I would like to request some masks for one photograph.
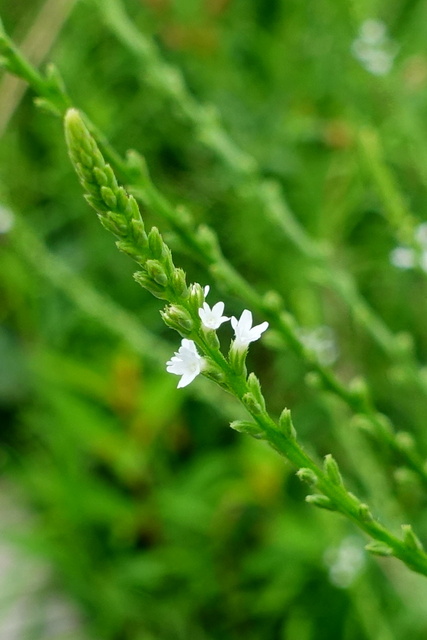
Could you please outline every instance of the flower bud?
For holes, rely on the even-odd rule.
[[[171,281],[171,286],[174,292],[178,297],[183,298],[188,298],[188,289],[186,283],[186,279],[185,272],[179,268],[175,268],[172,274]]]
[[[198,309],[202,307],[204,300],[204,293],[202,288],[200,284],[194,283],[189,286],[189,302],[196,313],[198,313]]]
[[[148,235],[148,240],[149,246],[152,256],[158,260],[162,259],[163,255],[163,249],[164,245],[163,240],[157,228],[153,226]]]
[[[300,468],[297,472],[296,474],[301,481],[305,482],[311,486],[315,485],[317,483],[318,479],[316,475],[311,469],[307,468]]]
[[[384,543],[375,541],[369,543],[365,546],[365,550],[374,555],[382,556],[387,557],[393,555],[393,549]]]
[[[111,189],[109,187],[105,186],[101,186],[100,190],[101,196],[106,205],[112,210],[114,211],[117,207],[117,199],[115,195]]]
[[[408,548],[415,551],[423,550],[423,545],[412,529],[411,525],[405,524],[401,526],[403,534],[403,539],[406,546]]]
[[[163,312],[161,312],[162,317],[166,325],[177,331],[184,336],[188,336],[192,331],[194,324],[190,315],[185,308],[177,305],[171,305]]]
[[[157,260],[147,260],[145,266],[149,276],[153,278],[155,282],[164,287],[166,287],[168,283],[168,279],[163,267],[161,263]]]
[[[332,483],[337,486],[343,486],[343,482],[339,468],[337,463],[331,454],[326,454],[324,461],[324,471],[327,476]]]
[[[141,216],[140,212],[139,207],[135,199],[132,195],[126,196],[126,205],[125,214],[129,220],[141,220]]]
[[[125,240],[120,240],[116,242],[117,248],[121,251],[127,255],[131,257],[140,264],[143,264],[145,260],[145,256],[143,252],[137,247],[132,243],[130,243]]]
[[[261,387],[259,380],[255,374],[251,372],[248,377],[247,381],[248,387],[250,391],[254,396],[263,408],[265,410],[265,400],[262,392]]]
[[[262,413],[263,411],[262,406],[258,403],[256,399],[252,393],[247,393],[243,396],[242,400],[244,404],[248,410],[251,414],[258,415]]]
[[[282,412],[279,421],[279,428],[282,433],[288,438],[294,440],[296,439],[296,432],[292,422],[291,413],[289,409],[285,408]]]
[[[104,171],[97,167],[94,167],[93,172],[93,174],[97,182],[100,187],[105,186],[107,186],[108,182],[106,177]]]
[[[158,284],[153,280],[151,276],[144,271],[139,271],[134,274],[134,279],[143,287],[148,290],[151,294],[160,299],[167,299],[167,296],[165,294],[165,287]]]
[[[244,349],[235,349],[234,346],[235,342],[232,341],[229,352],[228,357],[229,363],[235,374],[240,375],[246,375],[246,369],[245,365],[248,348]]]
[[[331,500],[327,496],[320,494],[316,494],[312,495],[308,495],[305,499],[308,503],[323,509],[334,511],[336,510]]]
[[[130,223],[130,228],[133,239],[140,249],[146,249],[148,245],[148,241],[147,236],[145,232],[144,225],[141,219],[137,220],[133,218]]]
[[[263,439],[264,435],[259,425],[255,423],[247,421],[235,421],[230,424],[231,428],[241,433],[249,435],[258,439]]]

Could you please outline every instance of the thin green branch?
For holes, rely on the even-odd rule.
[[[187,287],[184,273],[174,265],[171,253],[155,227],[146,233],[136,201],[119,186],[110,166],[106,164],[96,144],[76,111],[71,109],[66,115],[65,132],[71,159],[82,184],[87,200],[96,211],[103,226],[116,236],[118,248],[135,259],[141,269],[135,276],[138,282],[157,297],[170,303],[163,314],[164,321],[188,340],[194,340],[206,359],[205,374],[238,398],[254,421],[231,424],[235,429],[264,440],[298,469],[300,477],[313,485],[320,494],[311,495],[307,498],[314,505],[341,513],[376,541],[367,547],[372,553],[395,556],[416,572],[427,576],[427,556],[409,525],[402,525],[403,540],[390,532],[373,517],[368,507],[346,489],[337,464],[331,456],[326,456],[323,469],[298,444],[289,411],[285,410],[278,422],[274,421],[267,411],[259,382],[254,374],[247,376],[244,361],[247,353],[232,345],[228,359],[222,355],[215,331],[203,328],[198,312],[204,299],[203,291],[198,283]]]
[[[387,444],[395,454],[427,484],[427,470],[421,456],[415,452],[402,448],[396,438],[396,430],[389,420],[376,411],[368,390],[365,386],[354,389],[341,382],[332,370],[321,363],[317,356],[307,349],[302,340],[295,320],[285,309],[279,295],[273,292],[261,295],[238,273],[222,254],[214,231],[205,226],[195,229],[191,215],[185,209],[173,207],[155,187],[151,181],[143,158],[134,152],[129,153],[127,160],[123,160],[103,135],[87,116],[82,114],[85,124],[100,146],[104,155],[125,182],[130,185],[130,191],[151,210],[167,220],[184,245],[196,260],[207,269],[220,288],[238,297],[265,317],[280,337],[284,345],[289,345],[301,357],[308,369],[316,373],[324,388],[342,399],[352,411],[363,416],[376,437]],[[414,364],[411,349],[400,337],[393,335],[359,295],[351,277],[343,271],[332,269],[321,271],[346,300],[356,315],[369,325],[378,342],[389,355],[397,357],[410,379],[427,393],[427,386]],[[50,75],[44,76],[36,70],[26,61],[6,35],[0,32],[0,50],[3,54],[5,66],[12,72],[25,79],[40,96],[52,106],[52,111],[58,115],[63,115],[71,102],[56,71],[51,67]],[[260,202],[283,226],[284,234],[289,228],[294,241],[307,256],[318,262],[326,259],[327,252],[310,238],[292,215],[282,198],[277,184],[264,181],[260,184]],[[133,28],[132,39],[138,37],[144,42],[143,36]],[[156,50],[147,45],[150,56]],[[116,0],[108,0],[113,5],[117,4]],[[145,50],[141,43],[141,51]]]

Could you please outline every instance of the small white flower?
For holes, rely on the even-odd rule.
[[[393,265],[399,268],[404,269],[410,269],[414,267],[416,262],[416,258],[414,250],[410,248],[399,246],[392,250],[390,254],[390,260]]]
[[[385,76],[391,71],[398,48],[396,44],[388,36],[385,24],[377,20],[367,20],[361,25],[358,36],[352,43],[352,53],[359,61],[362,66],[370,73],[377,76]]]
[[[186,339],[182,339],[180,348],[168,362],[166,363],[168,372],[176,375],[180,375],[181,378],[177,386],[179,388],[189,385],[204,368],[205,364],[204,360],[197,351],[195,343],[191,340]]]
[[[203,290],[204,294],[205,299],[206,298],[210,290],[210,286],[208,285],[206,285]]]
[[[366,558],[363,546],[360,539],[353,536],[350,536],[343,539],[341,543],[338,547],[328,549],[324,556],[324,560],[329,569],[329,579],[336,587],[345,589],[350,587],[363,570],[366,563]]]
[[[238,350],[246,349],[250,343],[259,339],[261,335],[269,326],[268,322],[264,322],[252,328],[253,317],[252,319],[252,314],[249,310],[245,309],[242,313],[239,321],[234,315],[231,319],[231,323],[235,333],[234,347]]]
[[[333,330],[327,326],[318,326],[317,328],[311,329],[302,328],[298,329],[298,334],[301,341],[305,347],[316,355],[320,363],[327,366],[332,364],[337,360],[338,354],[338,350]]]
[[[427,250],[427,223],[422,223],[416,227],[415,236],[417,241],[421,246],[423,250]]]
[[[202,323],[205,328],[215,330],[219,328],[221,324],[229,320],[230,318],[222,315],[224,311],[224,302],[218,302],[211,308],[205,301],[202,308],[199,308],[198,312],[201,319]]]
[[[378,46],[384,43],[387,37],[387,33],[386,26],[382,21],[374,19],[368,19],[360,26],[359,37],[360,39],[369,44]]]
[[[0,235],[8,233],[14,225],[14,216],[11,210],[1,205],[0,206]]]

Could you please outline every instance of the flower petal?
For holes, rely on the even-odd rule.
[[[251,329],[253,320],[252,314],[250,310],[246,309],[242,312],[240,319],[239,320],[239,327],[241,330],[248,331]]]

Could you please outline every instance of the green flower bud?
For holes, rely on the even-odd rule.
[[[171,286],[176,296],[180,298],[188,298],[188,289],[186,283],[186,279],[185,272],[179,268],[174,268],[171,278]]]
[[[319,508],[328,510],[335,511],[336,509],[331,500],[327,496],[320,494],[316,494],[312,495],[308,495],[305,499],[308,503],[318,507]]]
[[[304,482],[311,486],[316,485],[318,481],[318,479],[316,475],[311,469],[307,468],[300,468],[297,472],[296,474],[299,479]]]
[[[136,220],[132,218],[130,225],[131,234],[135,244],[137,244],[140,249],[146,249],[148,246],[148,241],[144,226],[142,219]]]
[[[261,388],[259,380],[255,374],[252,372],[248,375],[247,381],[248,387],[250,391],[254,396],[260,404],[265,411],[265,407],[266,409],[265,400]]]
[[[252,393],[247,393],[243,396],[242,400],[244,404],[250,413],[256,415],[262,414],[263,410],[261,405],[258,402]]]
[[[104,171],[97,167],[94,167],[93,172],[93,174],[97,182],[100,187],[105,186],[107,186],[108,182]]]
[[[296,432],[292,422],[291,413],[289,409],[285,408],[282,412],[279,421],[279,428],[282,433],[288,438],[294,440],[296,439]]]
[[[238,421],[231,422],[230,427],[238,432],[246,434],[258,439],[264,439],[264,435],[259,425],[255,423],[247,421]]]
[[[105,186],[101,186],[100,191],[102,199],[109,208],[110,209],[114,211],[117,207],[117,199],[113,192],[109,187]]]
[[[198,313],[199,308],[201,308],[205,299],[204,292],[200,284],[194,283],[189,286],[189,301],[195,313]]]
[[[91,207],[93,207],[97,212],[101,211],[105,209],[105,203],[97,196],[92,195],[88,194],[85,194],[84,197]]]
[[[185,308],[177,305],[171,305],[163,312],[161,312],[162,317],[166,325],[182,334],[180,335],[186,336],[190,335],[194,325],[192,318]]]
[[[165,288],[155,282],[147,273],[143,271],[139,271],[134,274],[134,279],[143,287],[148,290],[151,294],[160,299],[167,299],[167,296],[165,294]]]
[[[134,220],[141,221],[141,216],[138,204],[135,199],[132,195],[127,196],[126,206],[125,204],[126,209],[125,214],[129,220]]]
[[[211,347],[216,350],[220,349],[220,342],[217,335],[216,331],[211,329],[206,329],[206,328],[202,326],[202,330],[206,340],[210,347]]]
[[[130,198],[123,187],[121,186],[115,191],[115,195],[117,199],[117,209],[125,215],[126,219],[130,219],[130,216],[127,215],[127,210],[128,202]]]
[[[120,217],[114,216],[111,212],[108,214],[100,213],[98,209],[98,217],[100,221],[104,228],[111,232],[118,237],[122,237],[126,235],[126,227]]]
[[[150,252],[155,259],[160,260],[163,258],[164,251],[163,249],[164,245],[163,240],[157,228],[153,226],[148,235],[148,240]]]
[[[245,367],[246,357],[248,352],[248,348],[239,350],[234,348],[234,342],[232,340],[228,356],[228,360],[231,367],[235,374],[240,375],[246,376],[246,365]],[[262,408],[263,403],[259,403]]]
[[[132,258],[140,264],[144,264],[145,260],[145,256],[143,252],[137,247],[132,243],[130,243],[125,240],[120,240],[116,242],[117,248],[124,253]]]
[[[337,486],[343,486],[343,482],[341,474],[337,463],[331,454],[326,454],[324,461],[324,471],[327,476],[331,482]]]
[[[108,164],[103,163],[103,170],[107,179],[108,183],[108,186],[112,189],[114,193],[118,190],[118,185],[116,177],[110,165]]]
[[[155,281],[155,282],[164,287],[166,287],[168,283],[168,279],[166,274],[162,265],[159,261],[155,260],[148,260],[145,264],[146,269],[148,273]]]
[[[403,539],[406,546],[410,549],[416,551],[423,550],[423,546],[421,542],[412,529],[411,525],[405,524],[401,526],[403,533]]]
[[[384,543],[375,541],[369,543],[365,546],[365,550],[374,555],[382,556],[384,557],[388,557],[393,555],[393,549]]]

